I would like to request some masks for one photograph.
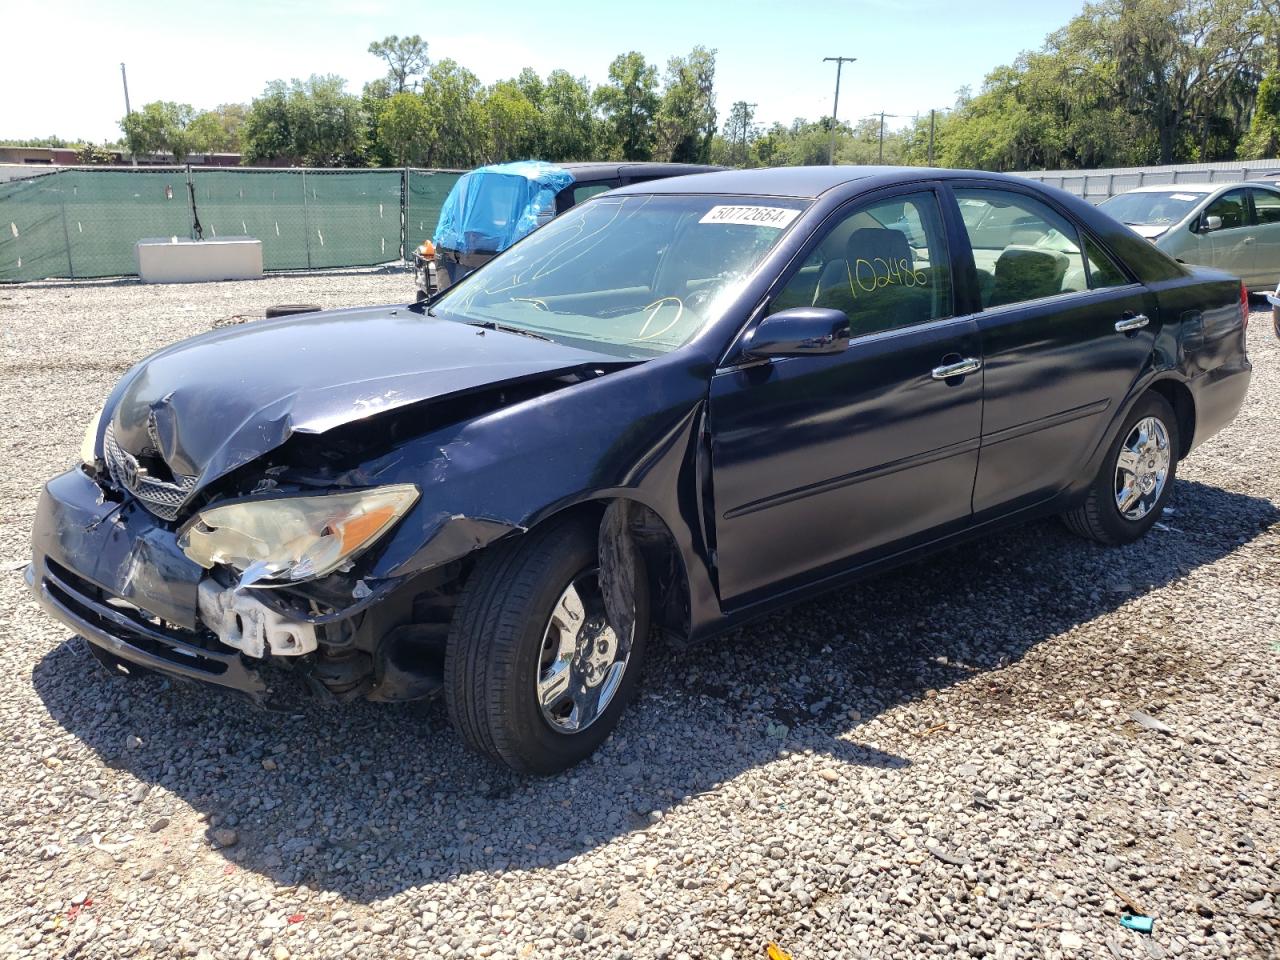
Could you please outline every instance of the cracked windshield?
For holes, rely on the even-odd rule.
[[[774,198],[630,195],[595,199],[552,221],[495,262],[460,283],[432,307],[432,313],[467,322],[516,329],[560,342],[580,344],[627,358],[648,358],[680,347],[717,316],[805,206],[804,202]]]

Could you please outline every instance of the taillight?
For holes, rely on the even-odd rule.
[[[1249,298],[1249,291],[1243,279],[1241,282],[1241,301],[1242,323],[1245,330],[1247,329],[1250,311]]]

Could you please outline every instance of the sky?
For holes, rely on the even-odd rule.
[[[137,0],[45,1],[8,4],[0,63],[0,138],[59,136],[115,141],[124,107],[119,63],[126,62],[132,106],[159,99],[189,103],[198,108],[252,100],[270,80],[333,72],[345,78],[352,93],[384,72],[381,62],[367,52],[368,44],[389,34],[420,34],[428,43],[431,60],[455,59],[487,83],[515,75],[527,65],[544,75],[557,67],[602,84],[613,56],[633,49],[660,66],[699,43],[717,50],[716,90],[721,118],[736,99],[754,103],[760,124],[830,115],[836,66],[823,56],[856,56],[843,70],[838,117],[851,122],[885,110],[888,125],[903,125],[915,114],[952,106],[957,90],[966,85],[978,89],[987,71],[1043,44],[1044,38],[1081,10],[1083,0],[772,0],[646,0],[634,4],[487,0],[210,0],[161,4]]]

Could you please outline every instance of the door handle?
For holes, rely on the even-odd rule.
[[[1149,324],[1149,318],[1143,314],[1136,315],[1123,318],[1115,323],[1114,327],[1117,332],[1125,333],[1141,329]]]
[[[936,380],[946,380],[956,377],[960,377],[978,371],[982,366],[982,359],[970,357],[936,367],[932,371],[932,378]]]

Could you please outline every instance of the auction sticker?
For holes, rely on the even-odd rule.
[[[1172,199],[1179,201],[1193,201],[1199,198],[1195,194],[1175,193],[1172,195]]]
[[[700,219],[698,223],[730,224],[771,227],[781,229],[787,226],[799,215],[800,211],[795,209],[752,205],[719,205],[713,207]]]

